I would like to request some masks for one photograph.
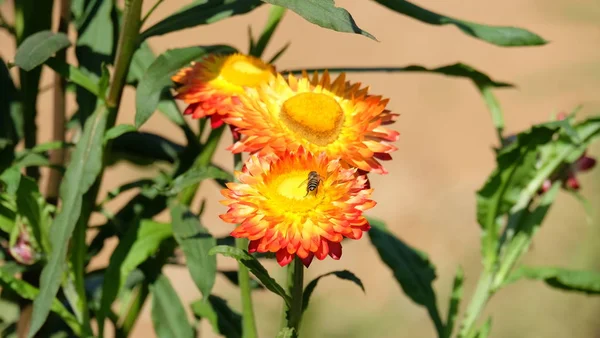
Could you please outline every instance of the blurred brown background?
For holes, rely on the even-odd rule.
[[[337,4],[352,13],[358,25],[379,38],[379,44],[364,37],[325,30],[308,23],[293,13],[288,12],[265,55],[269,57],[288,41],[294,42],[277,64],[278,69],[329,66],[400,66],[417,63],[431,68],[461,61],[489,74],[493,79],[515,83],[519,88],[495,91],[505,112],[507,134],[547,120],[555,112],[568,111],[583,103],[580,119],[593,112],[600,113],[600,48],[600,4],[593,0],[509,0],[505,1],[447,0],[413,1],[425,8],[459,18],[488,24],[517,26],[529,29],[550,41],[547,46],[523,48],[500,48],[466,36],[452,26],[430,26],[391,12],[371,1],[338,0]],[[478,225],[475,220],[475,192],[483,183],[494,166],[492,147],[496,142],[491,119],[482,100],[470,81],[420,73],[380,74],[350,74],[350,80],[369,84],[372,92],[391,98],[389,108],[402,115],[394,127],[402,133],[393,161],[386,164],[390,175],[371,177],[378,205],[369,213],[384,219],[399,237],[428,253],[437,267],[438,278],[435,284],[440,310],[445,313],[453,276],[458,264],[466,271],[466,306],[480,270]],[[331,278],[322,281],[314,294],[302,328],[304,337],[434,337],[434,330],[425,310],[413,304],[404,294],[365,237],[360,241],[346,244],[341,261],[315,261],[309,270],[307,278],[333,270],[349,269],[361,278],[367,290],[365,295],[354,285]],[[541,283],[520,282],[500,292],[491,302],[486,313],[493,316],[492,337],[600,337],[600,299],[554,291]],[[599,214],[588,224],[583,209],[572,197],[562,193],[551,212],[525,261],[530,264],[599,269]],[[227,43],[247,51],[247,27],[251,25],[259,33],[267,17],[268,5],[257,11],[213,24],[153,38],[149,42],[157,54],[175,47],[220,43]],[[278,297],[267,292],[255,292],[254,297],[261,337],[274,337],[279,323],[280,302]],[[216,235],[225,235],[232,229],[217,217],[227,209],[217,203],[221,197],[215,184],[205,182],[200,193],[209,200],[202,222]],[[155,172],[119,163],[105,177],[101,197],[110,189],[139,177],[152,176]],[[168,273],[180,296],[186,304],[201,297],[184,268],[168,268]],[[42,94],[39,109],[40,143],[50,138],[51,91]],[[600,171],[581,176],[583,192],[594,208],[600,201]],[[182,142],[182,134],[157,113],[143,128]],[[231,306],[240,309],[237,290],[219,275],[214,292],[228,299]],[[135,110],[133,89],[127,88],[118,122],[133,124]],[[148,302],[134,333],[135,337],[154,336]],[[169,1],[162,4],[146,25],[150,25],[191,1]],[[13,61],[15,45],[3,31],[0,35],[0,57]],[[225,138],[216,161],[231,168],[231,156],[224,150],[230,139]],[[283,271],[271,261],[267,267],[279,278]],[[204,322],[201,337],[213,337],[212,329]],[[51,71],[45,70],[42,87],[51,84]],[[105,251],[95,267],[107,262],[111,251]],[[111,204],[116,208],[132,194],[127,194]],[[10,1],[0,7],[6,13],[12,12]],[[234,267],[232,260],[222,259],[218,264]],[[69,109],[72,113],[76,107],[71,99]],[[600,156],[600,146],[590,152]],[[154,1],[146,1],[145,8],[149,8]]]

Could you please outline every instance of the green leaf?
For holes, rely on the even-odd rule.
[[[9,234],[12,232],[15,225],[16,219],[17,214],[16,201],[8,199],[6,195],[0,194],[0,229],[7,234]]]
[[[123,134],[113,140],[111,151],[111,155],[110,162],[116,162],[117,160],[124,159],[131,161],[132,163],[141,165],[148,164],[152,164],[158,161],[165,161],[171,163],[177,161],[179,156],[184,150],[183,146],[156,134],[144,132],[132,132]]]
[[[410,247],[388,231],[385,225],[382,221],[371,218],[368,219],[372,227],[368,233],[372,244],[374,245],[383,261],[392,271],[397,282],[399,283],[406,295],[410,297],[414,302],[427,308],[431,318],[434,323],[439,336],[443,336],[444,328],[436,303],[436,295],[434,290],[432,284],[436,277],[434,268],[425,254]]]
[[[140,41],[143,41],[150,37],[161,35],[180,30],[206,24],[211,24],[216,22],[233,16],[247,13],[261,5],[262,1],[256,0],[206,0],[204,1],[197,1],[185,7],[161,21],[152,26],[140,34]]]
[[[533,46],[546,44],[547,41],[535,34],[526,30],[514,27],[496,26],[485,25],[458,19],[446,16],[430,11],[404,0],[374,0],[378,3],[396,12],[406,15],[422,22],[434,25],[445,25],[450,24],[454,25],[464,33],[471,36],[493,44],[499,46],[509,47],[514,46]]]
[[[551,141],[557,129],[542,125],[532,127],[530,132],[522,133],[517,136],[517,141],[502,149],[497,156],[497,166],[484,185],[477,193],[477,219],[483,231],[482,240],[482,252],[484,268],[490,272],[496,263],[500,230],[501,226],[499,217],[508,212],[519,200],[521,195],[538,171],[537,164],[539,151],[541,146]]]
[[[112,55],[114,44],[114,27],[111,17],[111,13],[113,9],[113,1],[99,0],[92,0],[87,3],[85,15],[77,19],[76,23],[79,33],[77,44],[80,47],[87,47],[92,52],[105,55]]]
[[[107,131],[104,137],[104,141],[105,143],[127,133],[135,132],[138,130],[132,125],[125,124],[121,124],[114,127],[113,127]]]
[[[50,212],[46,203],[45,199],[40,192],[36,181],[28,176],[23,176],[20,181],[19,187],[17,193],[17,210],[19,215],[25,218],[23,220],[28,225],[32,232],[36,241],[46,253],[50,252],[51,247],[49,241],[49,226],[51,221]]]
[[[198,183],[204,180],[209,179],[218,179],[222,180],[233,181],[233,178],[231,174],[219,168],[212,166],[207,166],[209,167],[195,168],[191,169],[179,176],[173,181],[168,189],[164,193],[170,196],[176,195],[190,186]]]
[[[560,187],[560,183],[555,183],[548,191],[543,194],[539,202],[531,212],[527,209],[517,215],[512,215],[508,223],[512,225],[513,217],[518,217],[519,224],[512,227],[515,233],[511,236],[510,240],[505,246],[502,255],[501,263],[496,274],[492,287],[496,288],[500,286],[511,272],[513,268],[518,261],[528,249],[531,243],[533,237],[541,225],[556,197]]]
[[[182,204],[175,202],[170,205],[173,231],[174,237],[181,247],[186,257],[186,264],[194,282],[204,297],[209,297],[215,282],[217,269],[216,256],[208,254],[209,250],[216,246],[216,239],[210,235],[207,229],[201,225],[198,216],[193,214]]]
[[[291,44],[292,43],[288,42],[274,54],[268,62],[270,64],[274,64],[287,50],[290,46]]]
[[[3,184],[2,188],[10,195],[15,195],[18,189],[22,175],[18,167],[13,166],[7,169],[0,174],[0,180]]]
[[[187,315],[179,297],[166,276],[160,275],[158,278],[150,287],[152,298],[152,306],[151,313],[154,329],[158,337],[171,338],[194,338],[194,331],[187,319]]]
[[[70,44],[67,34],[61,33],[55,33],[51,31],[41,31],[30,36],[21,43],[15,56],[15,64],[25,71],[29,71],[42,64],[57,52],[69,46]]]
[[[513,87],[511,83],[499,82],[493,80],[487,75],[468,65],[461,63],[458,63],[450,65],[434,68],[428,68],[418,65],[412,65],[401,67],[355,67],[333,68],[319,68],[292,70],[285,70],[280,73],[287,73],[289,72],[296,75],[302,74],[302,72],[312,73],[315,72],[323,72],[326,70],[330,73],[337,73],[344,72],[348,73],[379,72],[424,72],[435,73],[448,76],[456,77],[469,78],[477,84],[482,84],[494,87]]]
[[[205,300],[199,300],[192,303],[191,307],[194,314],[197,318],[206,318],[210,323],[213,328],[214,332],[228,338],[238,338],[242,337],[242,320],[241,316],[230,308],[225,300],[219,297],[213,295],[209,295],[207,303]]]
[[[285,327],[280,330],[277,335],[276,338],[292,338],[297,337],[297,333],[294,328]]]
[[[487,338],[489,335],[491,331],[492,320],[491,317],[483,324],[478,333],[477,338]]]
[[[141,220],[143,221],[131,225],[126,234],[122,237],[110,258],[105,275],[102,291],[102,296],[100,304],[100,308],[97,314],[99,325],[103,331],[104,320],[109,312],[112,304],[123,287],[128,277],[135,269],[139,265],[155,254],[164,240],[172,236],[172,227],[168,224],[155,222],[150,220]]]
[[[259,58],[261,58],[273,35],[276,29],[283,18],[285,14],[286,8],[278,6],[272,6],[270,10],[268,19],[266,24],[257,43],[251,43],[251,46],[249,54]]]
[[[336,7],[333,0],[262,0],[268,3],[290,9],[308,21],[321,27],[340,32],[353,33],[362,35],[377,41],[374,36],[358,27],[349,12],[342,8]]]
[[[592,295],[600,295],[600,272],[592,271],[583,271],[571,270],[563,268],[553,267],[521,267],[511,275],[504,285],[513,283],[521,279],[538,280],[544,281],[549,286],[566,291],[577,292]]]
[[[44,63],[68,81],[78,85],[87,90],[91,93],[97,96],[100,96],[99,81],[99,77],[83,68],[79,68],[71,65],[62,60],[57,59],[53,57],[51,57]]]
[[[197,47],[191,47],[169,50],[159,56],[150,66],[139,83],[136,92],[136,105],[137,109],[136,113],[135,122],[137,129],[146,122],[154,112],[160,100],[161,94],[165,88],[172,86],[171,76],[178,70],[191,62],[211,53],[234,53],[235,49],[222,45],[213,45],[215,46]]]
[[[30,284],[20,279],[16,278],[5,271],[4,267],[0,267],[0,282],[3,288],[6,288],[12,290],[24,299],[33,300],[37,299],[39,294],[39,290]],[[81,335],[81,328],[77,320],[72,313],[69,312],[60,301],[56,299],[51,299],[50,310],[60,316],[73,331],[76,336]]]
[[[239,262],[248,268],[260,281],[267,289],[283,298],[286,304],[290,305],[291,300],[283,288],[270,276],[268,272],[259,261],[246,251],[233,247],[220,245],[213,248],[208,253],[212,255],[219,254],[236,259]]]
[[[318,283],[321,278],[331,275],[333,275],[343,280],[347,280],[352,282],[362,289],[363,292],[365,292],[365,288],[361,281],[356,275],[351,272],[347,270],[340,271],[335,271],[320,275],[320,276],[312,280],[305,288],[303,294],[303,298],[302,309],[303,313],[308,308],[308,304],[311,296]]]
[[[452,336],[452,332],[460,309],[460,303],[463,296],[463,289],[464,273],[462,267],[459,266],[457,270],[453,284],[449,307],[448,314],[445,327],[445,333],[444,337],[449,338]]]
[[[66,267],[65,262],[70,238],[81,213],[83,195],[93,184],[102,167],[102,143],[107,121],[106,108],[101,104],[85,125],[83,133],[74,151],[60,188],[60,196],[62,203],[62,207],[51,226],[50,240],[52,247],[52,251],[47,263],[43,268],[40,279],[40,295],[34,300],[31,327],[28,337],[33,337],[43,324],[49,312],[52,301],[57,293]]]

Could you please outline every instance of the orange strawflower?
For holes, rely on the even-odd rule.
[[[238,96],[244,93],[244,87],[255,87],[267,82],[274,77],[275,71],[274,67],[254,57],[240,54],[230,55],[211,55],[198,62],[193,62],[190,67],[183,68],[171,78],[177,85],[175,98],[180,99],[189,104],[184,113],[196,119],[210,116],[212,128],[216,128],[223,124],[222,118],[231,110],[233,106],[239,103]]]
[[[273,155],[260,157],[255,154],[250,156],[242,171],[236,171],[235,175],[239,183],[228,183],[222,194],[227,198],[221,203],[229,207],[228,212],[220,216],[225,222],[241,224],[230,234],[236,238],[249,238],[249,252],[275,252],[278,263],[282,266],[289,264],[297,254],[308,267],[314,257],[323,260],[328,255],[337,260],[342,256],[341,244],[342,238],[360,239],[364,231],[368,231],[370,227],[362,212],[377,204],[369,198],[373,190],[365,188],[367,180],[366,176],[358,176],[356,168],[347,169],[342,167],[339,160],[331,160],[323,153],[317,156],[300,148],[295,152],[286,152],[278,156]],[[316,172],[313,176],[314,180],[308,180],[310,171]]]
[[[332,82],[326,71],[320,79],[316,72],[311,81],[306,73],[299,79],[290,74],[287,81],[279,74],[267,84],[247,89],[245,95],[239,97],[242,104],[236,106],[224,121],[235,126],[237,131],[242,134],[242,139],[229,148],[233,153],[246,152],[264,154],[294,151],[301,147],[315,154],[324,152],[331,158],[340,158],[344,165],[358,168],[366,172],[387,173],[379,161],[391,159],[390,153],[397,149],[390,142],[397,141],[399,133],[386,127],[394,121],[397,115],[385,109],[389,100],[367,94],[368,88],[360,88],[360,83],[352,84],[345,81],[345,73]]]

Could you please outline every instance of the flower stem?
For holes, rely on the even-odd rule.
[[[492,286],[493,276],[488,272],[483,272],[480,277],[475,292],[467,309],[458,337],[465,338],[473,337],[476,333],[476,329],[475,325],[485,306],[493,294]]]
[[[258,337],[256,323],[251,294],[250,280],[249,271],[247,267],[241,263],[238,263],[238,281],[241,294],[242,308],[242,337],[245,338]],[[248,250],[248,240],[244,238],[235,238],[235,247],[242,250]],[[240,170],[243,164],[241,154],[233,154],[234,162],[234,170]],[[233,142],[237,141],[234,136]]]
[[[294,329],[297,337],[302,315],[303,299],[304,266],[301,261],[297,256],[292,263],[288,267],[288,291],[291,298],[291,304],[287,309],[287,327]]]

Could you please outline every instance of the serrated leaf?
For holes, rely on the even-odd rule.
[[[121,124],[114,127],[113,127],[107,131],[104,137],[104,141],[105,143],[127,133],[135,132],[138,130],[132,125],[125,124]]]
[[[101,332],[102,330],[105,317],[110,310],[112,304],[123,287],[129,275],[143,262],[156,253],[163,241],[172,236],[172,229],[170,225],[165,223],[160,223],[149,220],[141,220],[143,221],[131,225],[126,234],[122,237],[110,258],[106,272],[102,290],[102,296],[100,304],[100,308],[97,314]]]
[[[260,262],[246,251],[233,247],[220,245],[213,248],[208,253],[212,255],[219,254],[236,259],[250,270],[268,290],[282,297],[289,307],[291,300],[283,288],[270,276],[268,272]]]
[[[140,35],[140,42],[150,37],[161,35],[180,30],[206,24],[211,24],[216,22],[233,16],[247,13],[261,5],[262,1],[256,0],[210,0],[206,1],[198,1],[182,8],[182,9],[157,23],[144,31]]]
[[[371,218],[368,219],[372,227],[368,232],[371,242],[375,247],[384,263],[392,270],[395,278],[407,296],[408,296],[416,303],[425,307],[434,323],[439,336],[443,336],[444,327],[437,306],[435,293],[432,284],[436,277],[434,268],[425,254],[410,247],[388,231],[385,225],[382,221]]]
[[[464,33],[471,36],[498,46],[508,47],[515,46],[533,46],[546,44],[548,42],[536,34],[521,28],[501,26],[495,26],[485,25],[458,19],[436,13],[420,7],[410,2],[403,0],[375,0],[375,1],[388,8],[399,13],[406,15],[422,22],[434,25],[443,25],[450,24],[454,25]]]
[[[136,95],[136,109],[135,125],[138,128],[146,122],[155,111],[160,100],[161,94],[165,88],[172,86],[171,76],[178,70],[191,62],[211,53],[234,53],[235,49],[222,45],[213,45],[215,46],[197,47],[191,47],[169,50],[158,57],[150,66],[140,81],[137,88]]]
[[[320,279],[327,276],[332,275],[336,276],[340,279],[345,280],[352,282],[361,288],[364,293],[365,289],[361,281],[356,275],[351,272],[347,270],[343,270],[341,271],[335,271],[324,274],[319,276],[311,281],[305,288],[303,294],[303,298],[302,309],[303,313],[307,309],[310,298]]]
[[[444,337],[449,338],[452,336],[452,332],[460,309],[460,303],[462,299],[463,295],[463,289],[464,273],[462,267],[459,266],[456,273],[454,280],[451,294],[447,318],[445,327],[445,331]]]
[[[497,166],[484,185],[477,193],[477,219],[483,231],[482,242],[483,261],[485,269],[489,271],[496,263],[500,228],[499,217],[509,211],[521,197],[522,192],[536,175],[538,171],[537,164],[540,147],[551,141],[557,129],[542,125],[532,127],[531,131],[519,134],[516,141],[501,150],[497,156]]]
[[[222,180],[233,181],[233,178],[231,174],[219,168],[212,166],[200,168],[194,168],[184,173],[176,178],[165,192],[165,194],[170,196],[178,194],[189,186],[196,184],[204,180],[209,179],[218,179]]]
[[[63,206],[56,216],[51,226],[50,239],[52,251],[47,263],[43,268],[40,279],[40,295],[34,300],[31,327],[28,337],[33,337],[43,324],[49,312],[51,304],[58,291],[66,267],[64,263],[66,258],[69,240],[81,213],[83,195],[93,184],[102,167],[102,143],[107,121],[106,108],[101,104],[85,125],[82,136],[77,145],[60,187],[60,196]]]
[[[39,290],[30,284],[20,279],[14,277],[5,271],[4,267],[0,267],[0,282],[3,288],[6,288],[11,290],[18,294],[22,298],[30,300],[35,300],[39,294]],[[60,316],[78,337],[81,333],[81,328],[75,316],[65,308],[63,304],[58,299],[52,299],[50,306],[50,310]]]
[[[600,272],[592,271],[581,271],[555,267],[521,267],[511,275],[505,284],[513,283],[521,279],[540,280],[552,287],[566,291],[578,292],[590,295],[600,295]]]
[[[284,327],[286,328],[282,328],[277,334],[276,338],[292,338],[297,337],[297,333],[295,329],[294,328]]]
[[[209,301],[201,300],[196,301],[191,304],[192,311],[197,318],[206,318],[210,323],[215,333],[222,335],[227,338],[238,338],[242,337],[242,320],[241,316],[230,308],[225,300],[217,296],[210,295],[207,300]]]
[[[173,231],[174,237],[181,247],[186,258],[186,264],[193,280],[204,297],[209,297],[215,282],[217,269],[216,256],[208,254],[209,250],[216,246],[216,240],[200,223],[198,216],[193,214],[182,204],[175,202],[170,205]]]
[[[161,274],[155,282],[150,286],[150,290],[152,297],[152,304],[151,315],[154,329],[158,337],[165,338],[194,338],[194,331],[187,319],[187,315],[179,297],[167,277]]]
[[[17,50],[15,57],[15,64],[25,71],[29,71],[42,64],[57,52],[69,46],[70,44],[67,34],[61,33],[55,33],[51,31],[42,31],[33,34],[23,41]]]
[[[353,33],[362,35],[377,41],[375,37],[366,31],[358,27],[353,18],[347,10],[335,6],[334,0],[262,0],[265,2],[290,9],[308,21],[321,27],[340,32]]]

